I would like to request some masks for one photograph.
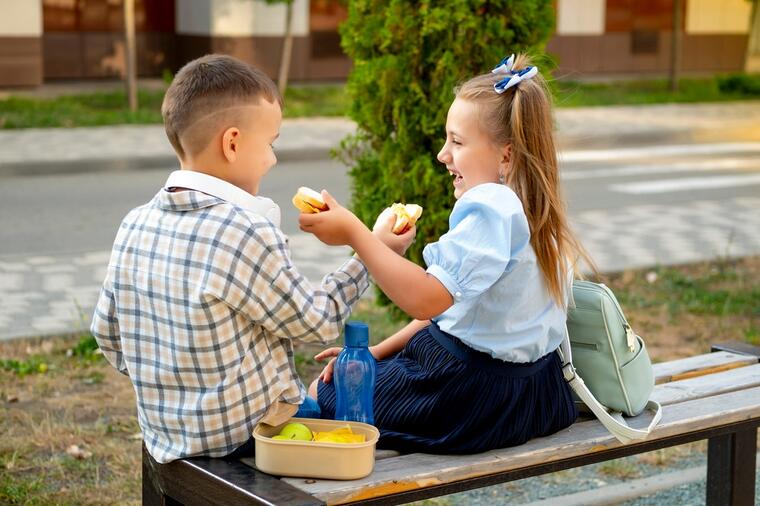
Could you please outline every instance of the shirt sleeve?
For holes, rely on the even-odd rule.
[[[450,217],[450,230],[436,242],[427,245],[422,253],[427,266],[427,272],[438,279],[451,294],[455,302],[475,297],[490,288],[504,273],[510,260],[512,234],[511,219],[501,211],[492,203],[473,200],[460,200],[456,205]]]
[[[113,292],[109,285],[110,284],[107,279],[100,291],[99,298],[95,308],[90,330],[104,356],[108,362],[123,374],[128,375],[128,372],[121,347],[119,326],[115,313],[115,302]]]
[[[234,277],[239,299],[238,303],[243,312],[274,335],[287,338],[329,343],[338,338],[353,306],[370,284],[367,269],[358,258],[351,257],[336,271],[324,277],[320,285],[316,287],[298,271],[291,258],[286,236],[277,228],[272,225],[255,226],[245,245],[234,273]]]

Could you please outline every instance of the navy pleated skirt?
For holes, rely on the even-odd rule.
[[[560,361],[556,353],[550,353],[535,362],[526,364],[505,362],[473,349],[454,337],[442,331],[434,323],[415,334],[400,353],[391,358],[378,362],[374,405],[375,423],[381,434],[378,447],[407,452],[466,454],[522,444],[532,438],[551,434],[572,424],[578,416],[570,391],[563,377]],[[335,411],[335,391],[333,382],[326,384],[320,380],[318,387],[318,401],[324,418],[333,418]]]

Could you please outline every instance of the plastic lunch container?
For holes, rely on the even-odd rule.
[[[362,478],[370,474],[373,470],[375,458],[375,447],[379,437],[379,432],[374,426],[359,422],[315,419],[311,418],[294,418],[276,426],[258,424],[254,430],[256,467],[266,473],[282,476],[347,480]],[[271,439],[271,436],[278,434],[284,425],[292,422],[302,423],[314,432],[329,431],[349,425],[354,433],[365,434],[365,443],[338,443]]]

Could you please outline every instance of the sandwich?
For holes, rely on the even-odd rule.
[[[307,187],[300,187],[292,200],[293,205],[304,213],[312,214],[328,210],[328,206],[324,201],[321,194]]]
[[[423,209],[421,206],[414,204],[408,204],[394,203],[390,208],[396,216],[396,221],[392,229],[393,233],[401,235],[417,223],[416,222],[422,214]]]

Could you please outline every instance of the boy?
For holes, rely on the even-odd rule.
[[[184,65],[167,91],[162,107],[166,133],[177,154],[182,170],[173,172],[153,200],[131,211],[123,220],[115,240],[106,277],[90,328],[107,360],[134,382],[138,419],[148,451],[160,463],[194,455],[222,456],[250,448],[251,431],[257,422],[281,423],[297,412],[306,392],[294,369],[292,338],[327,343],[336,339],[355,302],[368,286],[368,271],[358,259],[352,257],[314,289],[291,263],[287,240],[279,228],[280,210],[271,200],[257,196],[260,180],[277,161],[271,147],[280,129],[282,100],[273,82],[265,74],[230,56],[208,55]],[[393,249],[402,253],[412,241],[413,232],[396,238],[388,225],[375,231]]]

